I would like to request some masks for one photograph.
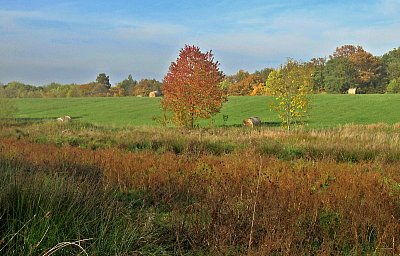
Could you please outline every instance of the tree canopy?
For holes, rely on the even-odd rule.
[[[312,91],[313,88],[312,69],[307,63],[303,63],[292,59],[288,59],[287,63],[278,69],[271,72],[266,83],[266,89],[268,94],[272,95],[275,99],[271,106],[278,114],[282,121],[282,124],[287,127],[288,132],[294,123],[301,120],[307,113],[309,102],[309,95]]]
[[[382,56],[382,60],[384,67],[385,70],[387,74],[387,78],[390,82],[394,79],[396,79],[400,80],[400,47],[397,48],[390,51]]]
[[[194,127],[195,121],[200,118],[210,118],[213,114],[218,113],[226,99],[223,89],[219,86],[224,77],[223,72],[219,70],[219,65],[218,61],[214,61],[213,55],[211,51],[205,53],[201,52],[199,47],[186,45],[180,51],[179,56],[176,61],[171,63],[169,70],[164,79],[163,86],[164,99],[162,101],[162,105],[165,110],[171,110],[174,114],[174,120],[179,126]]]
[[[355,87],[354,69],[351,63],[347,58],[343,57],[337,57],[332,59],[327,62],[323,72],[324,80],[324,88],[326,92],[331,93],[343,93],[347,91],[350,87]]]
[[[101,73],[97,76],[96,81],[97,83],[104,86],[106,89],[110,89],[111,85],[110,81],[109,80],[109,75],[108,77],[105,73]]]

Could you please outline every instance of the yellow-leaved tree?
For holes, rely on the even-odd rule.
[[[289,132],[294,123],[302,120],[306,115],[310,100],[309,96],[312,92],[313,86],[313,68],[307,63],[300,62],[292,59],[288,59],[287,63],[278,69],[272,71],[269,75],[266,84],[266,93],[273,96],[274,100],[271,104],[271,106],[278,114],[284,126],[285,126]]]

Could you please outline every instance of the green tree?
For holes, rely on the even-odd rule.
[[[267,93],[273,96],[275,100],[272,102],[271,106],[278,114],[284,126],[290,131],[292,126],[295,122],[300,121],[305,117],[308,109],[310,99],[308,94],[312,93],[313,85],[312,68],[308,64],[289,59],[288,59],[287,63],[278,69],[273,71],[270,73],[266,83],[266,87]]]
[[[274,70],[271,68],[265,68],[261,70],[256,70],[253,74],[257,76],[260,77],[261,82],[264,83],[267,81],[269,74]]]
[[[396,79],[400,78],[400,47],[396,48],[390,51],[382,56],[382,61],[386,71],[388,80],[391,81],[394,79]]]
[[[329,93],[345,93],[349,88],[357,86],[356,85],[354,72],[354,68],[348,59],[344,57],[338,57],[331,59],[327,62],[323,72],[324,80],[324,90]]]
[[[213,59],[213,55],[211,51],[204,53],[200,51],[199,47],[186,45],[180,52],[176,62],[171,63],[169,70],[164,79],[163,88],[164,97],[162,101],[163,109],[170,110],[174,113],[174,120],[179,125],[193,128],[196,120],[200,118],[210,118],[213,114],[218,113],[226,99],[224,92],[221,88],[220,85],[224,78],[223,72],[219,70],[219,63]]]
[[[126,96],[133,95],[133,88],[137,85],[137,81],[133,79],[132,75],[129,75],[127,79],[125,79],[122,81],[118,83],[117,83],[116,87],[121,88],[124,90],[124,95]]]
[[[386,92],[389,93],[400,93],[400,77],[399,79],[395,79],[391,80],[387,87],[387,88]]]
[[[110,90],[111,84],[109,80],[109,75],[108,77],[105,73],[101,73],[97,76],[96,81],[97,83],[106,87],[107,91],[109,88]]]
[[[310,64],[313,70],[313,74],[314,86],[313,91],[316,93],[325,91],[324,90],[324,81],[325,83],[324,71],[326,63],[326,59],[324,58],[314,58],[310,60]]]

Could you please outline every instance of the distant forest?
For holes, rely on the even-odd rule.
[[[344,45],[336,48],[335,52],[328,57],[320,58],[314,58],[304,63],[307,68],[311,67],[313,71],[313,93],[330,93],[337,94],[346,93],[351,88],[357,88],[357,93],[400,93],[400,47],[389,51],[382,56],[375,56],[364,50],[362,46]],[[4,85],[0,83],[0,97],[12,98],[67,97],[111,97],[134,96],[147,96],[154,91],[162,92],[162,82],[155,79],[144,79],[137,81],[130,75],[122,81],[111,87],[109,76],[100,72],[95,81],[84,84],[62,84],[54,82],[44,86],[36,86],[14,81]],[[227,76],[220,86],[224,89],[227,95],[262,95],[266,93],[265,87],[268,76],[273,69],[268,67],[253,73],[240,69],[236,74]]]

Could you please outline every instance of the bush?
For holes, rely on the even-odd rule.
[[[400,78],[396,79],[391,80],[387,87],[387,88],[386,92],[389,93],[400,93]]]
[[[18,110],[13,101],[12,100],[0,97],[0,120],[2,119],[13,118],[17,112]]]

